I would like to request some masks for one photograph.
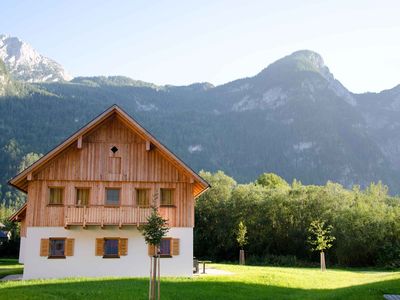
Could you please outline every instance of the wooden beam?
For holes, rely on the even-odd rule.
[[[148,140],[146,140],[146,151],[150,151],[151,149],[151,142]]]
[[[194,178],[192,176],[190,179],[190,183],[193,184],[194,182]]]
[[[32,173],[30,173],[32,172],[28,173],[27,178],[28,181],[31,181],[32,179]]]
[[[78,137],[77,143],[77,147],[78,149],[82,149],[82,135]]]

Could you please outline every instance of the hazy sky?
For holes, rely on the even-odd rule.
[[[353,92],[378,91],[391,88],[400,83],[400,1],[351,1],[329,0],[313,1],[232,1],[100,1],[55,1],[51,0],[29,1],[2,0],[0,4],[0,32],[19,37],[32,45],[41,53],[60,62],[71,75],[123,75],[159,84],[170,84],[181,85],[204,81],[219,84],[243,77],[252,76],[274,61],[299,49],[309,49],[320,53],[336,78]]]

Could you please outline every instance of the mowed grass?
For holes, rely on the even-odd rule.
[[[318,269],[301,268],[260,267],[214,264],[212,267],[232,272],[232,275],[214,276],[198,276],[191,278],[162,278],[161,289],[162,299],[278,299],[383,299],[383,294],[400,294],[400,272],[391,272],[368,270],[329,270],[321,273]],[[148,287],[148,278],[72,278],[60,280],[36,280],[16,282],[0,282],[0,299],[147,299]],[[9,260],[9,265],[0,264],[0,272],[5,269],[20,270],[20,266],[14,265]]]
[[[7,275],[14,274],[22,274],[23,270],[23,265],[18,264],[18,261],[14,259],[0,259],[0,278],[1,278]]]

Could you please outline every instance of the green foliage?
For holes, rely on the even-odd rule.
[[[195,170],[223,170],[242,183],[255,180],[266,168],[281,175],[289,183],[296,177],[306,184],[324,184],[330,179],[350,186],[354,181],[364,188],[371,181],[382,180],[391,187],[392,193],[399,193],[400,171],[396,163],[397,152],[381,150],[394,148],[393,143],[398,144],[396,131],[385,126],[378,130],[371,130],[377,126],[368,126],[362,115],[370,115],[372,120],[379,119],[373,113],[378,110],[387,114],[392,100],[388,97],[383,104],[375,104],[372,110],[363,111],[365,101],[359,100],[357,107],[351,107],[337,95],[319,69],[315,67],[319,57],[314,53],[301,51],[281,60],[254,77],[240,80],[216,87],[205,84],[196,84],[188,86],[159,86],[119,76],[103,77],[80,77],[68,82],[25,84],[26,93],[8,94],[0,99],[0,149],[13,139],[17,142],[20,152],[16,161],[6,153],[0,153],[0,182],[3,195],[11,190],[6,183],[17,171],[22,157],[28,153],[46,153],[112,104],[118,104],[142,124]],[[275,91],[278,86],[281,90],[280,94],[285,95],[279,103],[261,101],[270,90]],[[386,124],[396,124],[399,115],[394,113]],[[244,102],[249,105],[238,111],[233,108]],[[187,151],[191,145],[200,145],[199,151]],[[280,104],[274,109],[269,109],[269,105]],[[366,101],[372,105],[378,101]],[[304,143],[310,148],[302,149]],[[394,159],[387,157],[392,152]],[[386,143],[381,144],[383,135]],[[14,201],[14,197],[5,201]]]
[[[236,239],[240,248],[243,249],[243,248],[247,243],[247,228],[243,221],[240,221],[238,225],[237,234]]]
[[[193,278],[185,278],[167,277],[163,278],[162,299],[167,300],[186,299],[184,300],[215,299],[244,300],[253,299],[296,299],[319,300],[323,299],[338,300],[348,299],[353,300],[359,299],[368,300],[383,299],[383,293],[400,294],[400,272],[384,272],[370,269],[360,270],[337,269],[321,272],[314,268],[297,268],[263,267],[213,264],[214,268],[223,270],[234,274],[214,276],[200,276]],[[9,281],[0,284],[0,299],[39,299],[43,300],[54,299],[99,299],[144,300],[148,299],[148,279],[142,278],[111,278],[70,278],[45,280]],[[6,261],[0,259],[0,277],[8,274],[21,273],[22,266],[11,260]]]
[[[139,228],[147,244],[153,245],[157,246],[160,245],[162,239],[170,229],[167,226],[167,221],[161,217],[158,211],[157,207],[153,206],[151,215],[147,219],[147,223]]]
[[[27,168],[43,156],[43,154],[39,154],[32,152],[28,153],[22,158],[22,159],[18,169],[18,172],[21,172]]]
[[[3,203],[4,204],[0,204],[0,222],[4,224],[6,228],[0,228],[0,230],[9,231],[11,232],[11,239],[1,244],[0,245],[0,257],[17,257],[19,253],[20,237],[20,232],[19,223],[11,222],[8,220],[11,215],[16,212],[17,208],[12,206],[7,206]]]
[[[234,180],[221,172],[215,173],[202,172],[202,175],[211,183],[212,188],[201,196],[196,203],[196,225],[194,229],[194,249],[196,257],[217,260],[235,260],[239,247],[236,242],[238,223],[244,221],[247,228],[247,261],[269,261],[268,257],[297,257],[297,262],[316,263],[317,259],[309,250],[308,238],[310,223],[316,220],[322,220],[333,226],[331,235],[336,237],[335,243],[330,250],[329,263],[350,266],[378,266],[395,267],[399,264],[400,242],[400,198],[389,196],[385,185],[372,183],[365,191],[356,186],[352,189],[346,189],[340,184],[329,182],[324,186],[304,185],[297,181],[288,187],[254,184],[234,184]]]
[[[289,184],[281,177],[275,174],[271,173],[264,173],[257,178],[256,183],[263,186],[267,188],[279,188],[277,189],[288,188],[289,186]]]
[[[309,234],[308,239],[309,244],[312,246],[312,250],[320,252],[324,252],[325,251],[332,247],[332,243],[335,239],[335,237],[331,235],[332,230],[333,228],[331,225],[325,226],[325,221],[315,220],[313,221],[312,221],[309,228],[308,229]]]

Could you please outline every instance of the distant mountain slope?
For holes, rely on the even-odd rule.
[[[0,58],[0,97],[9,96],[14,95],[12,96],[23,95],[26,91],[26,90],[22,84],[13,80],[10,75],[3,61]]]
[[[66,81],[72,78],[64,70],[62,66],[53,60],[43,56],[36,51],[33,47],[17,38],[18,37],[12,37],[5,35],[0,35],[0,59],[3,60],[8,70],[15,79],[28,82],[45,82]]]
[[[24,97],[2,97],[0,103],[2,133],[0,137],[0,165],[1,183],[16,173],[17,162],[25,153],[32,152],[44,153],[109,106],[115,103],[119,105],[139,121],[194,169],[223,170],[241,182],[253,181],[261,172],[275,172],[290,181],[296,178],[307,184],[322,184],[329,180],[340,182],[346,186],[357,184],[365,187],[369,182],[381,180],[390,186],[392,193],[400,193],[400,120],[400,91],[399,87],[377,94],[354,94],[348,91],[331,73],[317,53],[305,50],[296,52],[275,62],[253,77],[241,79],[216,87],[207,83],[198,83],[187,86],[159,86],[119,76],[103,77],[79,77],[69,82],[39,83],[30,84],[36,91]],[[3,194],[9,189],[3,186]]]

